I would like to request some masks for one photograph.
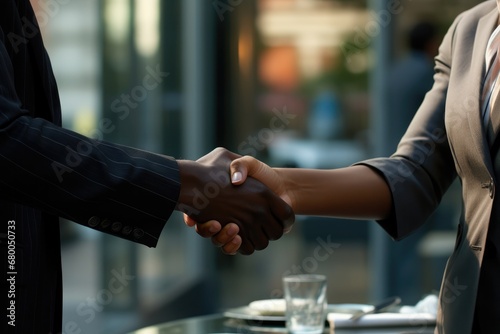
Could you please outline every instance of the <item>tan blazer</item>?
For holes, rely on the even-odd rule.
[[[394,209],[392,218],[378,223],[394,238],[401,239],[422,225],[438,205],[443,195],[457,175],[462,183],[463,208],[458,228],[455,250],[448,261],[442,282],[436,333],[471,333],[481,266],[483,259],[489,222],[497,223],[500,209],[495,190],[500,172],[500,162],[494,163],[495,154],[490,153],[482,120],[480,104],[481,81],[484,75],[484,58],[487,42],[497,23],[498,13],[495,1],[486,1],[458,16],[444,38],[435,65],[434,86],[428,93],[393,156],[389,158],[371,160],[362,162],[379,170],[390,184],[393,196]]]

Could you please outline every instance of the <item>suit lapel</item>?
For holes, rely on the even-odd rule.
[[[492,129],[493,131],[496,135],[492,144],[491,145],[492,148],[497,146],[499,141],[500,141],[499,137],[500,125],[500,103],[500,96],[499,92],[500,88],[500,82],[497,82],[493,93],[495,97],[495,101],[493,102],[492,100],[491,121]]]
[[[474,43],[473,51],[469,76],[474,84],[473,87],[471,103],[475,104],[471,108],[472,112],[467,112],[468,119],[471,130],[474,143],[479,150],[487,166],[492,174],[493,170],[490,154],[486,136],[486,129],[483,123],[481,103],[481,93],[482,81],[485,74],[485,63],[484,61],[486,49],[489,38],[496,26],[498,19],[498,12],[496,8],[479,20],[473,43]]]
[[[0,19],[6,40],[4,44],[8,50],[11,62],[14,69],[16,90],[19,97],[23,104],[23,108],[27,109],[32,117],[41,117],[61,126],[61,115],[59,98],[49,59],[44,47],[40,29],[36,20],[35,14],[29,0],[9,0],[2,3],[2,9],[0,13]]]

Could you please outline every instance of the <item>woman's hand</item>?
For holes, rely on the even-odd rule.
[[[243,184],[247,178],[249,176],[258,180],[267,186],[289,205],[294,209],[293,197],[287,188],[284,180],[278,169],[274,169],[262,162],[250,156],[243,156],[232,161],[230,165],[231,175],[231,180],[233,184],[238,185]]]
[[[239,245],[238,252],[245,255],[251,254],[256,250],[261,250],[267,247],[270,241],[279,239],[290,227],[294,222],[295,216],[290,206],[284,201],[271,189],[258,180],[250,178],[239,185],[232,184],[230,177],[230,163],[241,156],[221,148],[217,149],[195,161],[178,160],[181,183],[181,189],[177,206],[177,210],[186,214],[195,221],[203,224],[212,222],[206,225],[196,225],[198,234],[210,237],[218,245],[222,244],[225,251],[231,253],[234,246]],[[227,224],[237,224],[239,239],[233,240],[231,233],[235,230],[235,226],[224,229]],[[222,234],[216,233],[213,221],[217,221],[217,228],[220,224]]]
[[[249,155],[233,160],[230,166],[231,180],[232,184],[237,185],[242,185],[246,180],[248,176],[257,179],[268,187],[290,206],[292,202],[291,197],[286,190],[283,182],[279,173],[267,165]],[[202,223],[196,221],[184,213],[184,220],[187,226],[191,227],[195,227],[196,232],[201,236],[207,238],[211,238],[213,244],[221,248],[222,252],[229,255],[233,255],[237,253],[242,244],[241,236],[239,234],[239,229],[238,224],[230,223],[222,228],[218,221],[212,220]],[[291,228],[290,225],[283,233],[289,232]]]

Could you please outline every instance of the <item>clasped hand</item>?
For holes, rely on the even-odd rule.
[[[178,203],[178,210],[184,212],[185,221],[188,226],[195,226],[197,233],[204,237],[211,237],[214,244],[221,246],[224,253],[233,254],[237,252],[247,255],[267,247],[270,240],[277,240],[286,232],[290,230],[295,218],[293,211],[289,204],[261,182],[253,178],[244,179],[241,177],[232,183],[230,175],[231,162],[242,157],[220,147],[195,162],[191,161],[179,161],[179,165],[181,177],[181,192]]]

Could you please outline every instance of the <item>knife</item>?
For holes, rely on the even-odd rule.
[[[353,314],[350,320],[355,321],[364,316],[365,315],[369,314],[378,313],[392,306],[398,305],[401,301],[400,297],[390,297],[372,306],[372,308],[368,310],[363,311],[359,311]]]

